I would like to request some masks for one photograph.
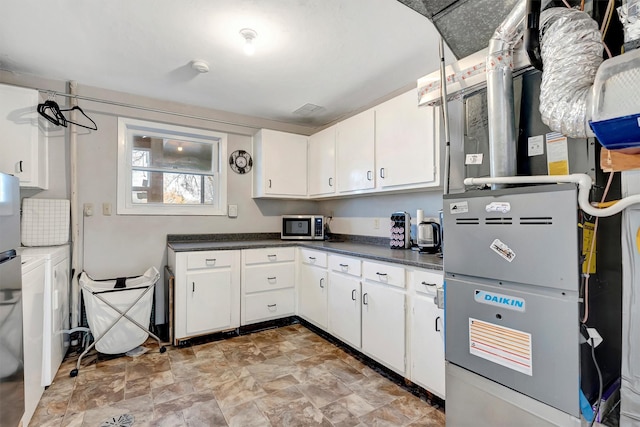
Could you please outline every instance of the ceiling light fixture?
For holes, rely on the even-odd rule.
[[[191,65],[192,69],[193,69],[200,73],[206,73],[209,71],[209,67],[208,63],[202,60],[193,60],[192,62],[191,60]]]
[[[245,28],[239,31],[241,35],[245,40],[245,42],[243,50],[246,55],[250,56],[254,54],[255,50],[254,40],[257,36],[257,32],[254,30],[249,28]]]

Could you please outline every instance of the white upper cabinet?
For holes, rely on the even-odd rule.
[[[398,187],[421,187],[433,185],[438,185],[437,179],[434,111],[433,107],[419,107],[415,88],[375,107],[375,142],[376,180],[378,189],[392,189]]]
[[[300,135],[266,129],[262,129],[253,138],[254,165],[253,178],[253,198],[267,197],[280,198],[307,198],[307,136]]]
[[[19,177],[20,187],[48,189],[48,160],[46,135],[38,130],[40,120],[36,109],[39,101],[38,92],[35,90],[0,84],[0,171]]]
[[[331,195],[335,193],[336,187],[336,179],[335,175],[336,169],[335,159],[336,133],[336,126],[332,126],[317,133],[310,136],[309,141],[308,175],[309,181],[309,196],[314,196]]]
[[[374,147],[375,139],[375,110],[370,109],[345,120],[337,124],[336,141],[337,163],[337,188],[339,193],[345,193],[358,192],[375,188],[375,163]]]

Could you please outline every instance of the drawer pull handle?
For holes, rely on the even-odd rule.
[[[344,269],[348,269],[349,265],[347,264],[340,264],[338,265]]]
[[[380,168],[380,176],[381,178],[385,178],[385,168]]]
[[[215,257],[214,259],[206,259],[205,262],[207,265],[211,264],[215,264],[216,260]]]
[[[356,289],[353,289],[352,292],[351,299],[354,301],[356,301]]]
[[[19,171],[20,173],[24,172],[23,169],[23,162],[21,159],[19,162]]]
[[[368,305],[368,293],[364,293],[362,297],[363,306],[364,305]]]
[[[268,188],[271,188],[272,186],[272,182],[270,178],[268,181]]]
[[[272,277],[267,277],[267,280],[270,281],[274,281],[276,280],[276,276]]]
[[[192,293],[195,292],[195,282],[192,282]]]
[[[332,183],[333,178],[331,177],[329,177],[328,182],[330,187],[333,187],[333,181]]]
[[[387,273],[383,273],[377,272],[375,273],[379,276],[387,276]]]
[[[372,181],[373,177],[372,175],[372,171],[367,171],[367,175],[366,173],[367,179],[368,181]]]
[[[267,306],[270,311],[275,311],[276,309],[277,304],[273,303],[275,304],[268,304]]]
[[[436,332],[440,332],[440,328],[439,327],[438,322],[440,318],[440,316],[438,316],[437,318],[436,316],[435,323],[435,330]]]
[[[309,256],[309,258],[308,256],[309,260],[315,261],[317,259],[314,257]]]
[[[320,278],[319,284],[320,288],[324,288],[324,283],[323,285],[324,279],[325,278]]]
[[[271,260],[276,258],[278,256],[275,254],[268,254],[267,257]]]
[[[424,281],[422,282],[421,283],[421,284],[426,286],[433,287],[437,286],[436,283],[428,283]]]

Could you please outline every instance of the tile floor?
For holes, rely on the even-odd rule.
[[[85,365],[75,379],[68,376],[75,364],[75,357],[65,360],[53,383],[45,392],[31,422],[30,426],[226,426],[413,426],[445,426],[444,412],[420,399],[303,326],[296,324],[214,342],[182,348],[169,347],[166,353],[160,354],[156,343],[148,341],[149,352],[135,358],[124,356]],[[126,424],[125,414],[133,417],[133,424]]]

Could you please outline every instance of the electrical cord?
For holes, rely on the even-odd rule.
[[[590,337],[591,345],[591,353],[592,359],[598,375],[599,386],[598,387],[598,396],[595,409],[593,418],[590,423],[590,427],[594,425],[596,419],[599,412],[602,398],[603,390],[603,381],[601,371],[597,362],[595,355],[595,346],[594,339]]]

